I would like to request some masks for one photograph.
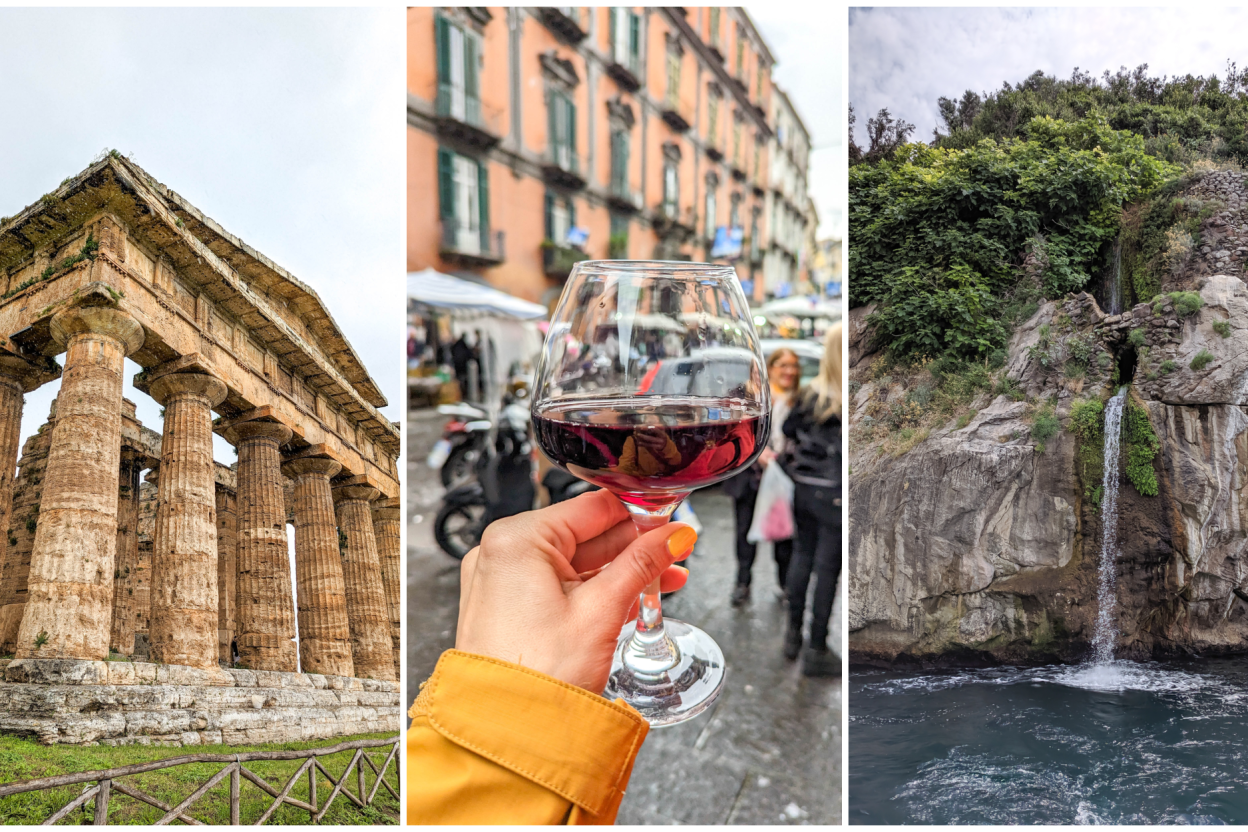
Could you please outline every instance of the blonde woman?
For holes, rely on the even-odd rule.
[[[838,323],[827,332],[818,378],[798,394],[796,402],[782,428],[789,443],[781,464],[794,483],[794,551],[788,574],[787,588],[790,618],[784,646],[785,656],[792,661],[802,654],[802,674],[809,676],[840,676],[840,658],[827,644],[828,626],[841,570],[841,541],[842,507],[841,492],[842,326]],[[802,629],[808,589],[813,574],[815,583],[809,644],[804,651]]]

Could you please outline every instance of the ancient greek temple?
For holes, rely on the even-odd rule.
[[[0,729],[35,734],[46,742],[259,741],[398,729],[399,581],[398,429],[377,410],[387,402],[315,292],[126,159],[111,153],[0,225],[0,562],[0,654],[10,657],[0,687]],[[48,422],[19,448],[24,394],[59,378],[60,388]],[[141,425],[122,393],[125,357],[142,367],[132,384],[163,407],[160,431]],[[29,702],[68,685],[76,694],[40,719],[29,716]],[[213,460],[214,432],[235,448],[238,462],[228,466]],[[139,686],[184,686],[177,699],[137,695]],[[295,573],[290,568],[288,527],[293,529]]]

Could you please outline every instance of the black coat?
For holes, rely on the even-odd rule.
[[[796,404],[783,425],[783,433],[790,441],[790,448],[781,459],[782,467],[794,482],[796,489],[817,489],[823,508],[839,517],[841,504],[842,424],[839,416],[832,416],[823,422],[816,422],[813,413],[815,397],[807,394]]]

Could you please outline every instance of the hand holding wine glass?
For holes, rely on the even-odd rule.
[[[635,616],[639,593],[657,578],[665,592],[682,588],[688,572],[674,563],[687,557],[697,536],[686,524],[672,524],[639,537],[626,509],[608,491],[594,491],[544,509],[498,520],[487,528],[480,545],[467,554],[461,568],[461,594],[456,649],[512,662],[599,694],[605,687],[621,624]]]
[[[689,492],[727,478],[753,463],[764,448],[769,429],[770,402],[756,331],[733,268],[689,263],[602,261],[576,264],[552,319],[539,365],[532,408],[537,443],[552,461],[570,473],[611,491],[624,503],[639,533],[661,528]],[[657,727],[695,717],[713,703],[723,685],[723,654],[710,636],[690,624],[662,619],[660,582],[655,580],[641,593],[639,619],[620,631],[615,660],[604,695],[623,698]]]

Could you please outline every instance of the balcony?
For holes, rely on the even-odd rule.
[[[731,166],[731,175],[733,179],[739,182],[744,182],[747,177],[746,171],[735,162]]]
[[[613,177],[606,198],[607,203],[614,209],[630,214],[637,213],[641,208],[641,195],[629,190],[626,183]]]
[[[714,58],[718,60],[721,64],[727,62],[721,48],[722,44],[718,37],[712,37],[708,45],[708,49]]]
[[[681,243],[693,239],[696,232],[692,225],[680,221],[678,212],[673,205],[660,203],[655,209],[652,225],[657,235],[662,239],[672,239]]]
[[[587,32],[581,27],[579,14],[577,9],[573,7],[545,7],[540,10],[539,14],[544,24],[558,37],[573,46],[578,45],[586,36]]]
[[[636,92],[640,87],[640,81],[638,77],[638,57],[632,54],[616,55],[614,49],[612,49],[609,62],[606,66],[606,71],[616,82],[621,88],[629,92]]]
[[[689,129],[690,123],[683,111],[684,105],[677,99],[669,97],[665,102],[661,111],[661,117],[674,131],[683,133]]]
[[[589,255],[579,249],[568,246],[557,246],[547,239],[541,243],[544,274],[549,278],[565,281],[576,263],[590,259]]]
[[[435,120],[437,129],[440,134],[482,150],[487,150],[497,145],[502,136],[501,111],[483,108],[479,98],[465,96],[464,90],[447,83],[438,83]]]
[[[504,259],[504,243],[505,233],[501,231],[491,232],[487,229],[474,229],[467,223],[454,219],[442,219],[439,253],[444,261],[470,268],[481,268],[499,265]]]
[[[573,190],[582,190],[586,184],[586,180],[581,171],[580,157],[566,145],[553,145],[548,148],[545,159],[542,164],[542,170],[545,181],[558,187]]]
[[[723,157],[722,151],[720,150],[708,140],[704,147],[704,151],[707,157],[716,162],[722,161]]]

